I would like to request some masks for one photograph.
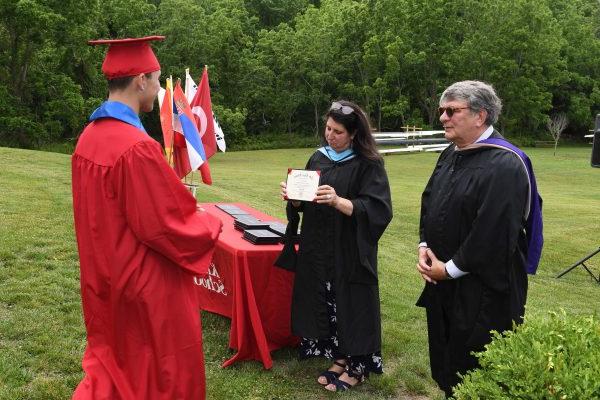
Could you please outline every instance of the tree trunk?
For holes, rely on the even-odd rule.
[[[314,109],[314,115],[315,121],[314,119],[315,125],[315,136],[318,137],[319,133],[319,128],[320,130],[319,123],[318,103],[318,102],[316,99],[313,103]]]

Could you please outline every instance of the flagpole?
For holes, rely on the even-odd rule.
[[[195,171],[198,173],[198,181],[199,183],[203,180],[202,179],[200,175],[201,174],[199,170],[199,169]],[[200,83],[202,79],[202,76],[200,76],[199,81]],[[206,162],[208,162],[208,160],[204,160],[203,163]],[[206,70],[207,66],[205,63],[205,68]],[[202,140],[201,137],[200,140]],[[200,89],[199,87],[198,90]]]
[[[171,130],[172,134],[170,147],[170,151],[168,159],[168,162],[171,167],[174,167],[173,150],[174,152],[174,125],[175,121],[172,117],[172,125]],[[171,98],[171,103],[169,108],[171,108],[171,115],[173,115],[173,109],[172,109],[174,101],[173,96],[173,84],[172,75],[168,78],[170,82],[170,89],[169,87]]]
[[[185,184],[187,184],[187,176],[186,174],[183,178],[184,185]],[[177,78],[177,84],[181,85],[181,79],[179,78]],[[174,85],[172,81],[173,87],[174,89],[175,85],[175,83]],[[175,123],[175,119],[174,118],[173,123]],[[175,130],[173,130],[174,132],[174,136],[175,134]],[[172,76],[171,74],[171,78],[172,80]],[[174,102],[174,98],[173,96],[173,100]],[[178,110],[178,114],[179,116],[179,112]],[[173,141],[174,143],[174,140]]]
[[[187,100],[189,93],[188,95],[187,89],[188,79],[190,68],[185,68],[185,75],[186,77],[184,89],[184,93]],[[189,103],[192,100],[188,100]]]

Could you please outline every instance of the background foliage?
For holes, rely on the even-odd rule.
[[[91,112],[107,94],[100,68],[105,49],[88,47],[87,39],[165,34],[166,41],[155,46],[165,75],[182,77],[187,66],[198,77],[204,64],[209,66],[213,103],[226,133],[229,148],[253,140],[258,135],[312,134],[321,130],[321,116],[333,98],[349,98],[364,106],[377,130],[397,130],[406,124],[437,128],[436,108],[440,93],[448,84],[461,79],[480,79],[494,84],[506,106],[498,126],[510,137],[532,139],[543,136],[548,115],[564,111],[571,123],[564,134],[579,137],[592,126],[594,116],[600,109],[600,2],[596,0],[312,0],[19,0],[0,0],[0,145],[35,148],[47,143],[60,142],[75,138]],[[145,117],[144,123],[154,136],[161,137],[156,113]]]

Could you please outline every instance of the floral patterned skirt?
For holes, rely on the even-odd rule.
[[[338,360],[345,359],[347,364],[347,371],[350,376],[354,377],[367,376],[371,373],[381,374],[383,371],[382,356],[380,351],[371,354],[361,355],[350,355],[339,353],[338,348],[336,310],[335,290],[331,282],[326,282],[326,299],[329,318],[330,337],[318,339],[314,338],[302,338],[299,349],[299,356],[301,359],[322,356],[332,360]]]

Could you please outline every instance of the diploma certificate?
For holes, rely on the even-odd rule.
[[[287,178],[287,195],[286,199],[290,200],[313,201],[316,196],[316,192],[319,185],[320,175],[320,171],[300,169],[293,169],[289,168]]]

